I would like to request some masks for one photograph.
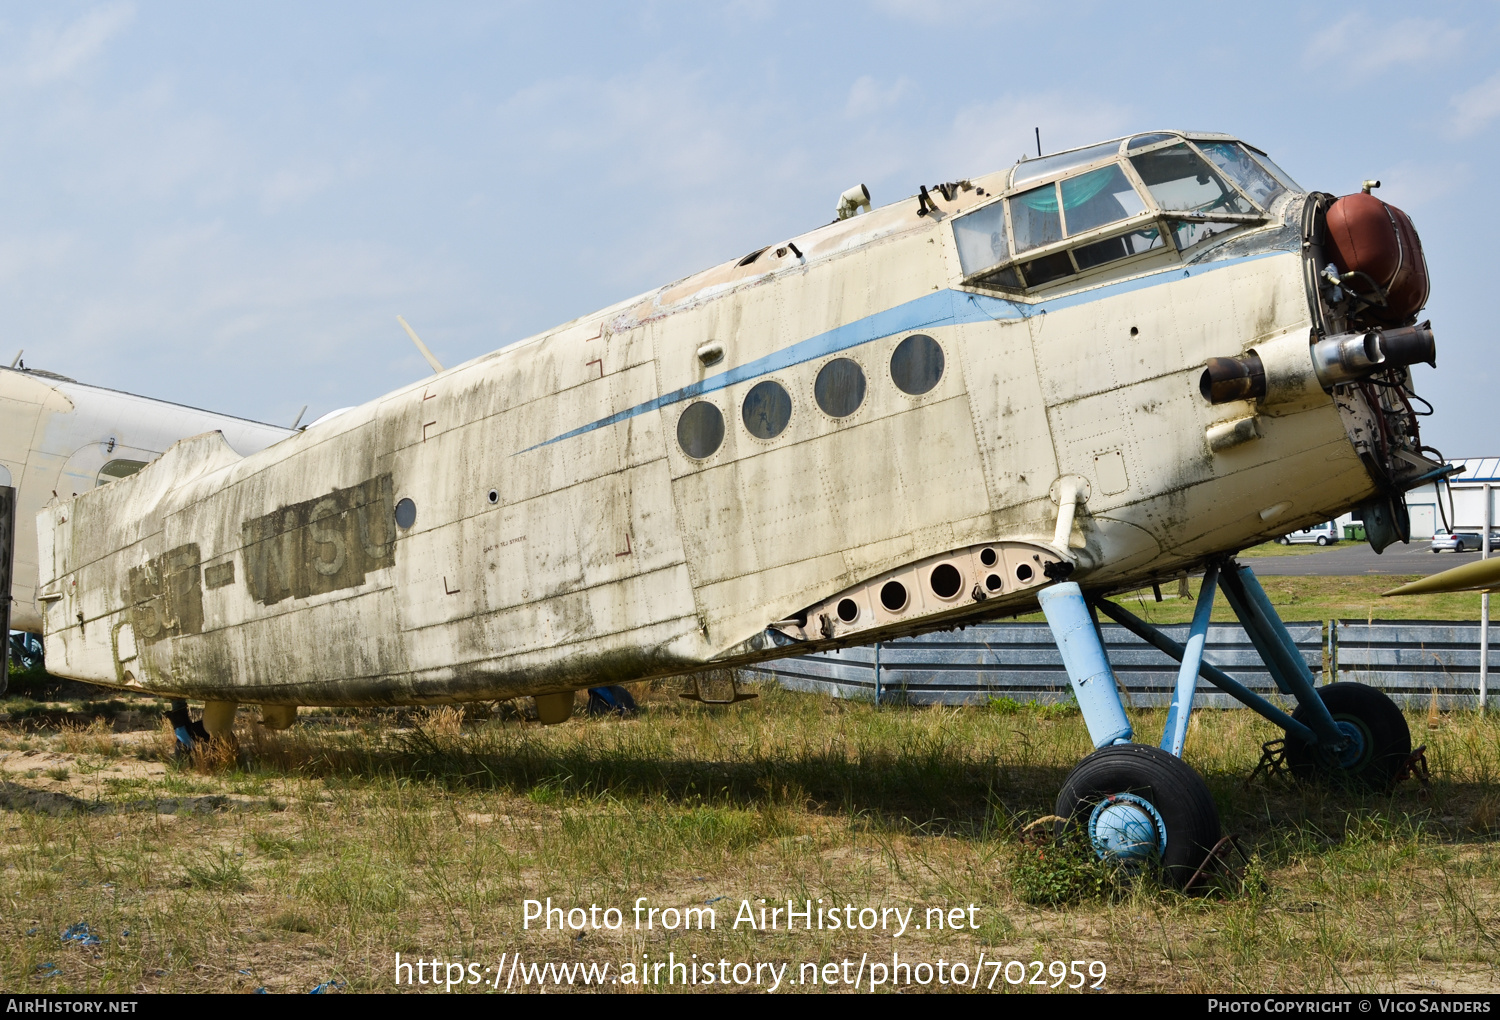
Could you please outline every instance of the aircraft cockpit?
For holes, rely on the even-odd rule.
[[[1154,261],[1151,256],[1185,252],[1228,231],[1270,223],[1283,196],[1304,191],[1261,152],[1228,135],[1151,132],[1017,163],[1010,173],[1004,193],[994,201],[954,220],[953,227],[965,284],[1021,292],[1108,268],[1115,269],[1125,260]]]

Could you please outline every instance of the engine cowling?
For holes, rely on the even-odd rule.
[[[1399,326],[1407,324],[1426,303],[1430,289],[1428,270],[1418,234],[1406,213],[1366,192],[1340,197],[1326,212],[1326,252],[1340,272],[1343,286],[1363,301],[1356,319],[1360,324],[1376,326]]]

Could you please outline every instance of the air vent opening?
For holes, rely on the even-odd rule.
[[[993,567],[998,560],[998,553],[992,548],[984,548],[980,554],[980,560],[983,565],[987,567]]]
[[[1023,583],[1029,582],[1034,577],[1034,572],[1031,566],[1023,563],[1016,568],[1016,573],[1017,579]]]
[[[840,620],[846,624],[853,623],[859,617],[859,607],[853,599],[845,598],[838,603],[836,611]]]

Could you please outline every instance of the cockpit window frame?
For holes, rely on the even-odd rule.
[[[1002,261],[964,274],[963,284],[982,289],[1028,294],[1053,285],[1072,286],[1082,278],[1117,271],[1121,265],[1161,255],[1165,247],[1179,256],[1212,238],[1222,240],[1225,230],[1177,248],[1175,226],[1184,223],[1226,223],[1228,230],[1263,225],[1272,218],[1270,209],[1255,200],[1231,175],[1220,172],[1198,142],[1232,142],[1243,146],[1289,194],[1304,193],[1277,168],[1273,170],[1265,154],[1236,136],[1207,132],[1155,131],[1140,132],[1114,140],[1113,153],[1104,156],[1109,141],[1081,147],[1075,152],[1098,151],[1101,155],[1090,161],[1070,164],[1063,160],[1056,171],[1015,183],[1016,169],[1008,175],[1006,187],[990,201],[964,212],[965,217],[1002,202],[1008,254]],[[1066,213],[1061,209],[1060,182],[1111,165],[1119,168],[1144,206],[1144,211],[1070,236],[1063,226],[1064,236],[1058,241],[1018,252],[1012,213],[1012,198],[1050,184],[1057,190],[1061,222],[1066,225]],[[1161,206],[1139,175],[1130,158],[1174,145],[1186,145],[1252,212],[1242,213],[1170,209]],[[1072,250],[1155,228],[1163,243],[1082,269]],[[1051,259],[1064,251],[1074,271],[1033,285],[1026,280],[1024,265]],[[1130,149],[1132,139],[1160,135],[1148,145]],[[1273,199],[1273,206],[1281,201],[1280,194]]]

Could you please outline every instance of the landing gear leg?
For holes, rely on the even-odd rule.
[[[1041,590],[1039,597],[1096,749],[1070,773],[1054,809],[1061,819],[1059,834],[1084,829],[1098,857],[1128,865],[1160,862],[1165,880],[1176,886],[1186,883],[1218,840],[1220,825],[1213,799],[1201,777],[1172,751],[1131,743],[1132,730],[1095,623],[1077,583],[1066,582]],[[1162,743],[1179,751],[1186,731],[1212,599],[1212,578],[1197,610],[1181,677]]]
[[[1398,706],[1384,693],[1361,684],[1338,683],[1316,688],[1314,678],[1250,568],[1239,565],[1224,572],[1224,591],[1282,692],[1294,696],[1299,704],[1291,719],[1301,724],[1301,732],[1289,727],[1286,742],[1287,761],[1294,774],[1304,779],[1334,778],[1383,792],[1393,785],[1411,749],[1409,728]]]
[[[187,701],[182,699],[172,699],[167,717],[173,727],[176,738],[176,748],[179,756],[190,753],[199,741],[208,741],[209,735],[201,722],[192,720],[189,714]]]

